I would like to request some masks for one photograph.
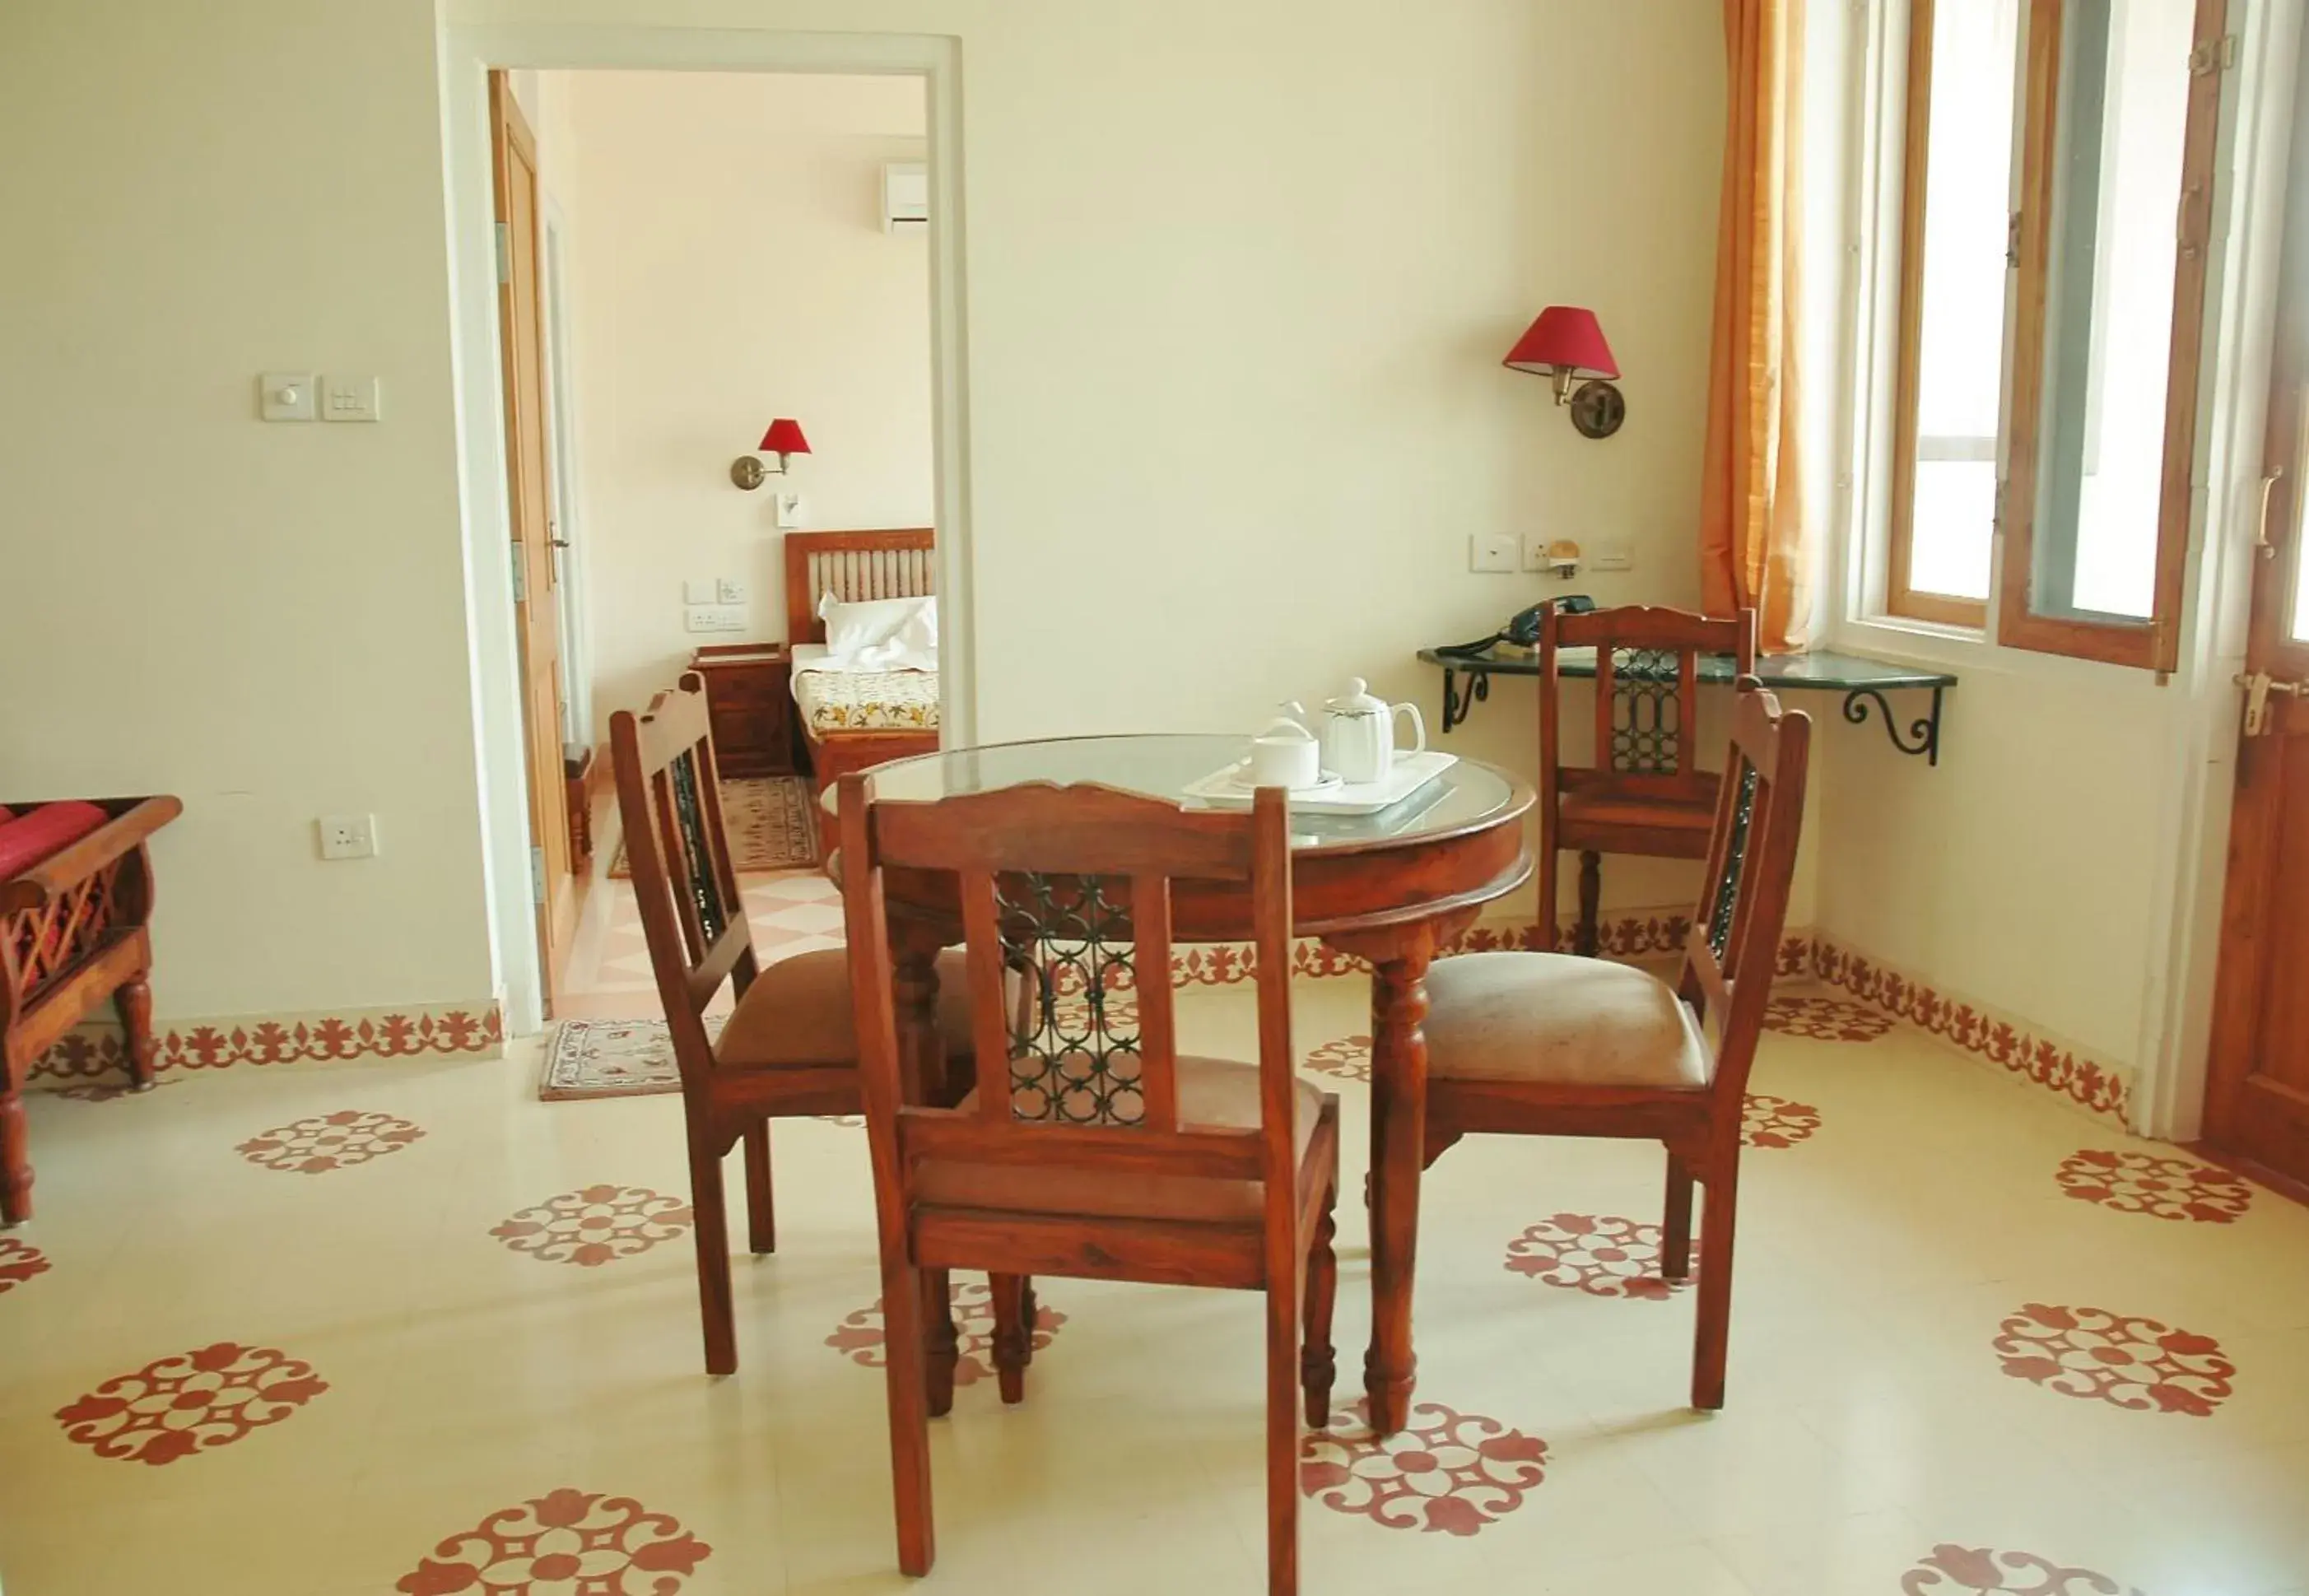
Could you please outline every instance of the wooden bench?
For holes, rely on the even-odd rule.
[[[178,798],[164,796],[97,800],[107,818],[94,829],[0,880],[0,1224],[18,1224],[32,1216],[30,1169],[21,1094],[31,1065],[104,1001],[115,1005],[125,1031],[124,1050],[133,1083],[139,1091],[152,1086],[155,1062],[149,977],[151,962],[149,927],[154,893],[147,839],[182,812]],[[28,819],[0,825],[0,836]]]

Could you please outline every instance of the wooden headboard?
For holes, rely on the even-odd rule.
[[[826,629],[817,613],[821,600],[829,593],[841,601],[926,596],[934,591],[935,564],[933,528],[788,533],[783,540],[788,643],[824,643]]]

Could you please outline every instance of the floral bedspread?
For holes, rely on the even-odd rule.
[[[936,672],[900,670],[886,672],[802,672],[794,678],[794,694],[808,727],[815,732],[875,730],[935,730],[939,725],[938,688]]]

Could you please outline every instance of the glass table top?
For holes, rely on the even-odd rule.
[[[992,745],[917,756],[875,766],[870,772],[876,798],[896,801],[929,801],[1033,782],[1094,783],[1199,807],[1184,795],[1188,787],[1248,757],[1250,738],[1232,735],[1139,735],[1056,739]],[[1530,786],[1481,762],[1461,758],[1407,798],[1372,815],[1293,815],[1293,849],[1344,851],[1440,837],[1507,821],[1533,805]],[[831,809],[837,795],[829,788],[826,802]]]
[[[1858,690],[1953,686],[1958,679],[1951,674],[1825,651],[1804,654],[1758,656],[1757,674],[1766,687],[1779,689]],[[1459,655],[1431,648],[1419,651],[1420,660],[1453,669],[1483,671],[1511,676],[1540,674],[1535,653],[1484,651],[1473,655]],[[1559,672],[1566,677],[1590,677],[1597,674],[1594,648],[1590,646],[1561,649],[1559,657]],[[1701,683],[1727,684],[1736,679],[1733,659],[1728,655],[1702,653],[1697,657],[1696,677]]]

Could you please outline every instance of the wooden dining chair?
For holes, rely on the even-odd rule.
[[[1335,1371],[1329,1331],[1336,1281],[1333,1212],[1338,1183],[1338,1102],[1296,1074],[1289,995],[1292,910],[1287,806],[1279,789],[1261,789],[1250,814],[1196,811],[1102,787],[1036,784],[917,804],[871,799],[871,774],[851,774],[840,782],[842,869],[878,1213],[900,1567],[921,1576],[935,1557],[927,1423],[934,1379],[925,1350],[952,1345],[942,1271],[982,1268],[992,1277],[1003,1399],[1024,1398],[1025,1276],[1047,1274],[1259,1290],[1266,1294],[1267,1480],[1270,1593],[1295,1592],[1301,1397],[1311,1423],[1326,1420]],[[946,872],[955,879],[975,1013],[975,1088],[951,1110],[927,1106],[902,1065],[885,897],[886,872]],[[1175,894],[1245,894],[1256,929],[1258,1063],[1178,1055],[1169,971]],[[1005,960],[1021,952],[1085,994],[1082,1004],[1005,1008],[999,989]],[[1103,999],[1118,978],[1136,974],[1137,1015]]]
[[[643,927],[680,1076],[687,1124],[706,1369],[715,1376],[735,1372],[737,1362],[722,1160],[738,1142],[744,1142],[750,1250],[760,1255],[775,1250],[769,1124],[773,1118],[862,1111],[848,960],[843,949],[816,950],[760,966],[727,846],[703,678],[688,672],[674,692],[657,694],[643,714],[620,710],[610,717],[611,757],[621,824]],[[956,1056],[966,1056],[971,1045],[968,996],[959,953],[939,962],[951,979],[938,1011],[938,1027]],[[705,1012],[726,981],[734,984],[736,1003],[716,1039],[706,1030]]]
[[[1690,1278],[1693,1184],[1704,1185],[1692,1406],[1709,1411],[1723,1406],[1744,1095],[1774,973],[1801,826],[1811,722],[1746,677],[1735,698],[1727,779],[1714,818],[1703,887],[1675,987],[1636,967],[1552,953],[1490,952],[1438,961],[1428,977],[1426,1161],[1470,1134],[1631,1137],[1663,1141],[1668,1154],[1661,1265],[1670,1281]]]
[[[1705,858],[1717,805],[1718,777],[1696,763],[1698,654],[1731,654],[1741,677],[1754,672],[1756,618],[1751,609],[1725,620],[1661,608],[1629,607],[1569,615],[1548,607],[1539,639],[1540,815],[1543,833],[1537,875],[1541,925],[1548,949],[1557,946],[1557,854],[1565,849],[1579,852],[1578,916],[1572,951],[1591,956],[1597,952],[1602,854],[1606,852],[1694,859]],[[1584,767],[1563,766],[1560,651],[1591,646],[1596,655],[1593,764]]]

